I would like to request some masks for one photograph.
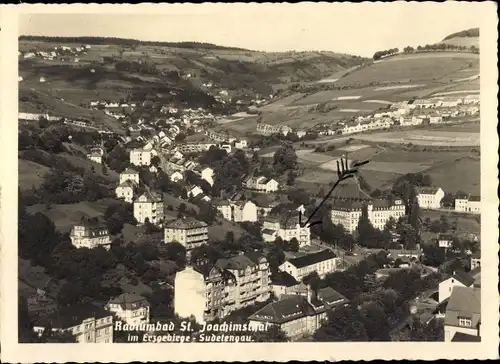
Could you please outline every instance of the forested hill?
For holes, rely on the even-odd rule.
[[[86,36],[74,37],[37,36],[24,35],[19,37],[19,41],[35,41],[48,42],[69,43],[95,45],[117,45],[132,46],[136,45],[169,47],[182,48],[191,48],[213,50],[224,50],[249,51],[249,50],[241,48],[215,45],[211,43],[195,42],[171,42],[149,41],[144,41],[133,39],[110,37],[90,37]]]
[[[449,40],[455,38],[474,37],[479,37],[479,28],[470,28],[472,29],[464,30],[459,32],[453,33],[447,36],[442,40],[444,41]]]

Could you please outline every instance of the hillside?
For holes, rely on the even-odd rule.
[[[370,62],[344,73],[317,83],[301,84],[294,84],[274,98],[273,102],[258,109],[259,119],[250,117],[225,123],[220,126],[243,134],[254,131],[259,120],[263,123],[283,125],[302,128],[311,128],[318,124],[334,122],[385,109],[394,102],[426,97],[438,93],[465,90],[479,90],[479,54],[469,52],[439,51],[423,51],[411,53],[401,53],[393,56]]]
[[[447,36],[438,44],[444,44],[456,46],[464,46],[469,48],[472,46],[479,48],[479,28],[472,28],[470,29],[454,33]]]

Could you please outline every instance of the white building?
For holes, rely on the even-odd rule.
[[[122,183],[126,181],[131,181],[137,185],[139,185],[140,181],[139,172],[132,168],[127,168],[126,170],[121,173],[120,174],[120,183]]]
[[[436,240],[437,242],[438,247],[447,249],[452,248],[453,243],[453,239],[451,235],[449,234],[439,234]]]
[[[201,168],[200,175],[203,180],[204,180],[212,186],[213,186],[214,182],[214,170],[211,168],[207,167],[202,169]]]
[[[119,199],[123,199],[125,202],[132,203],[134,198],[134,191],[137,185],[133,182],[130,180],[125,180],[124,182],[120,183],[116,189],[115,190],[116,197]]]
[[[139,295],[131,293],[124,293],[119,296],[112,299],[106,304],[105,308],[116,315],[128,325],[139,325],[145,323],[149,323],[150,319],[150,304],[145,298]]]
[[[85,248],[92,249],[96,247],[102,246],[106,249],[109,249],[111,242],[109,231],[106,227],[90,224],[83,224],[81,225],[76,225],[71,229],[70,234],[70,238],[73,246],[77,248]]]
[[[166,243],[177,242],[184,246],[188,250],[201,246],[207,243],[208,239],[208,226],[205,222],[196,220],[192,218],[186,218],[182,219],[177,219],[166,224],[164,230],[164,242]]]
[[[294,294],[285,296],[280,300],[270,303],[250,316],[249,319],[249,326],[256,330],[266,330],[266,327],[271,326],[277,327],[284,331],[290,339],[294,340],[313,335],[324,323],[328,321],[328,313],[339,307],[347,305],[349,301],[342,295],[334,290],[330,287],[319,289],[316,294],[310,289],[304,294]]]
[[[184,175],[180,172],[178,171],[174,171],[170,176],[170,180],[174,182],[178,182],[183,180],[184,179]]]
[[[339,199],[334,201],[331,213],[331,219],[333,224],[342,225],[350,233],[354,232],[357,228],[362,211],[363,205],[366,204],[368,212],[368,217],[373,226],[381,230],[382,230],[391,217],[397,221],[399,218],[405,215],[405,206],[402,200],[389,201],[385,200],[375,200],[362,202],[349,199]]]
[[[440,303],[447,299],[451,296],[453,288],[458,286],[459,287],[472,287],[475,281],[473,277],[467,273],[462,271],[455,271],[450,277],[439,283],[439,301]]]
[[[269,193],[275,192],[279,190],[279,184],[276,180],[267,178],[262,176],[258,177],[252,177],[248,179],[245,183],[245,186],[249,189],[255,190],[260,192]]]
[[[111,313],[97,306],[90,304],[80,304],[73,306],[62,306],[52,313],[36,321],[33,326],[33,331],[41,336],[47,327],[51,327],[53,332],[69,332],[74,336],[77,342],[82,344],[91,343],[113,343],[113,317]]]
[[[148,150],[141,148],[137,148],[139,149],[134,149],[130,151],[130,163],[137,166],[148,166],[151,164],[151,160],[153,156],[152,150]]]
[[[287,260],[278,268],[282,271],[287,273],[293,277],[298,281],[300,281],[305,277],[315,272],[323,279],[328,274],[336,271],[339,259],[331,250],[327,249],[314,253]]]
[[[457,195],[455,199],[455,211],[460,212],[465,212],[477,214],[481,214],[481,200],[480,196],[475,196],[468,194],[466,195]]]
[[[144,224],[147,220],[152,224],[157,225],[161,225],[163,221],[164,217],[164,213],[163,198],[160,194],[146,191],[146,192],[134,200],[134,216],[139,224]]]
[[[423,119],[415,116],[404,116],[399,119],[401,127],[402,126],[415,126],[420,125],[423,123]]]
[[[224,317],[234,311],[269,299],[271,290],[269,277],[270,273],[269,264],[266,258],[257,252],[250,252],[225,259],[220,259],[213,265],[192,266],[188,264],[184,270],[177,273],[175,279],[175,288],[174,301],[175,313],[182,317],[194,316],[197,322],[201,323]]]
[[[226,220],[237,222],[256,222],[258,219],[258,209],[255,203],[249,200],[245,201],[230,201],[225,200],[216,202],[216,208],[222,215]]]
[[[235,148],[240,149],[246,149],[248,146],[248,144],[247,140],[241,139],[243,140],[239,140],[235,142]]]
[[[188,197],[189,197],[193,198],[203,194],[203,189],[202,189],[198,186],[193,186],[187,193]]]
[[[96,163],[101,164],[102,164],[102,160],[103,158],[101,154],[97,152],[92,152],[88,154],[87,153],[87,158]]]
[[[311,245],[310,236],[310,231],[309,227],[302,227],[299,223],[298,215],[291,212],[290,216],[280,219],[273,217],[266,217],[262,226],[262,234],[264,242],[272,242],[279,237],[286,241],[290,241],[294,238],[296,239],[301,247]]]
[[[417,190],[417,198],[420,208],[425,209],[439,209],[441,206],[441,200],[445,197],[445,192],[441,188],[437,187],[419,187]]]

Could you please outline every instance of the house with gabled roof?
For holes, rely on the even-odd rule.
[[[306,295],[297,294],[289,295],[284,295],[280,300],[270,303],[249,317],[249,323],[250,327],[261,327],[262,324],[277,326],[282,330],[292,339],[296,339],[304,336],[313,334],[323,323],[327,321],[329,312],[337,308],[348,304],[348,299],[330,287],[326,287],[315,292],[310,287],[307,291]]]
[[[125,293],[113,298],[106,304],[105,309],[113,313],[129,325],[138,325],[149,322],[150,318],[150,303],[142,296],[132,293]]]
[[[164,214],[163,195],[159,193],[153,192],[146,190],[143,194],[137,197],[134,201],[134,216],[139,224],[143,224],[148,220],[151,224],[158,225],[163,224]]]
[[[439,209],[441,206],[441,200],[445,197],[445,192],[439,187],[417,187],[417,198],[420,208],[425,209]]]
[[[137,184],[134,182],[130,180],[125,180],[119,184],[115,190],[116,197],[119,199],[123,199],[125,202],[132,203],[134,198],[134,192],[137,188]]]
[[[454,287],[472,287],[475,281],[475,279],[470,274],[460,270],[458,270],[453,272],[451,276],[439,283],[439,302],[442,302],[449,298],[451,294]]]
[[[453,341],[456,335],[459,334],[456,341],[480,341],[481,333],[481,289],[476,287],[469,287],[455,286],[452,291],[446,309],[444,327],[444,341],[449,342]]]
[[[337,268],[339,261],[335,253],[333,253],[329,248],[318,252],[311,253],[287,260],[279,266],[280,271],[286,272],[296,279],[297,281],[301,281],[305,277],[315,272],[321,277],[327,276],[326,274],[334,272]]]

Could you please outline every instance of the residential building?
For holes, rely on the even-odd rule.
[[[481,265],[481,253],[479,252],[475,252],[477,253],[471,253],[470,257],[469,255],[470,265],[470,269],[473,270],[474,270],[480,267]]]
[[[150,319],[150,305],[146,298],[133,293],[124,293],[112,299],[106,304],[105,308],[116,315],[128,325],[139,325],[143,323],[148,323]]]
[[[391,217],[397,221],[399,218],[405,215],[405,206],[402,200],[397,199],[393,201],[385,200],[369,200],[363,201],[352,199],[335,199],[331,212],[331,219],[333,224],[338,224],[343,225],[346,230],[350,233],[354,232],[357,229],[359,220],[361,216],[363,205],[366,205],[368,213],[368,217],[373,226],[381,230],[382,230]]]
[[[328,319],[328,312],[333,310],[341,306],[347,305],[349,301],[342,295],[334,290],[330,286],[319,290],[316,295],[310,288],[306,296],[298,294],[284,296],[278,301],[270,303],[249,317],[249,323],[250,327],[257,328],[264,324],[276,326],[282,330],[293,340],[297,339],[304,336],[311,335]]]
[[[138,148],[136,149],[132,149],[130,152],[130,163],[137,166],[148,166],[151,164],[151,160],[153,156],[152,150],[147,150],[142,148]]]
[[[402,116],[399,121],[401,126],[413,126],[420,125],[423,123],[423,119],[415,116]]]
[[[109,312],[97,306],[89,304],[81,304],[73,306],[62,306],[54,312],[36,321],[33,326],[34,332],[41,336],[46,328],[51,327],[53,332],[68,332],[72,334],[78,343],[113,343],[113,315]]]
[[[279,184],[276,180],[267,178],[262,176],[258,177],[252,177],[246,180],[245,182],[245,186],[249,189],[255,190],[260,192],[267,193],[277,192],[279,188]]]
[[[157,225],[161,225],[163,221],[164,217],[164,213],[163,196],[158,193],[147,191],[143,194],[134,200],[134,216],[139,224],[144,224],[147,220],[152,224]]]
[[[175,286],[174,303],[175,313],[182,317],[194,316],[199,323],[211,321],[217,318],[223,318],[235,310],[249,306],[259,302],[264,302],[270,298],[271,289],[270,284],[270,271],[267,259],[258,252],[249,252],[226,259],[219,259],[213,266],[207,265],[187,265],[185,269],[176,274],[174,288]]]
[[[337,268],[337,264],[339,260],[331,250],[327,249],[314,253],[312,253],[287,260],[279,267],[280,271],[286,272],[296,279],[297,281],[301,281],[305,277],[314,272],[315,272],[322,278],[326,276],[326,274],[334,272]]]
[[[134,198],[134,189],[135,191],[137,185],[133,182],[130,180],[125,180],[124,182],[120,183],[116,189],[115,190],[116,195],[118,199],[123,199],[125,202],[132,203]]]
[[[245,201],[231,201],[232,217],[232,221],[237,222],[254,222],[258,221],[258,211],[257,207],[255,203],[249,200]]]
[[[473,277],[469,274],[463,271],[454,271],[450,277],[439,283],[439,302],[442,302],[449,298],[452,293],[453,287],[472,287],[475,281]]]
[[[96,163],[101,164],[102,164],[102,158],[103,158],[102,154],[101,154],[97,152],[92,152],[88,154],[87,153],[87,158]]]
[[[232,216],[233,216],[232,212],[232,208],[231,204],[229,200],[216,200],[218,201],[214,201],[214,205],[219,212],[220,212],[224,219],[231,221],[232,221]]]
[[[248,144],[247,140],[242,139],[235,142],[235,148],[240,149],[246,149],[248,146]]]
[[[199,173],[202,179],[204,180],[212,186],[213,186],[214,182],[214,170],[211,168],[207,167],[200,169]]]
[[[417,198],[420,208],[425,209],[439,209],[441,206],[441,201],[445,195],[444,191],[438,187],[419,187],[417,190]]]
[[[180,181],[184,179],[184,174],[179,171],[174,171],[170,176],[170,180],[174,182],[176,182]]]
[[[469,341],[477,341],[477,337],[481,336],[480,332],[481,322],[481,289],[474,287],[465,287],[457,286],[453,288],[446,309],[444,327],[444,342],[451,342],[456,335],[469,337]]]
[[[281,271],[271,276],[271,288],[276,298],[280,299],[282,295],[292,294],[296,293],[300,284],[293,276],[286,272]]]
[[[186,154],[189,153],[200,153],[206,151],[208,151],[211,147],[215,147],[218,145],[214,143],[200,143],[194,142],[192,143],[188,143],[182,144],[177,146],[177,150],[181,152]]]
[[[198,247],[207,243],[208,239],[208,226],[205,222],[196,220],[193,218],[182,218],[184,219],[179,219],[166,223],[164,230],[164,243],[177,242],[184,246],[188,250]]]
[[[461,212],[465,212],[477,214],[481,214],[481,200],[480,196],[474,196],[469,194],[465,195],[461,194],[456,196],[455,201],[455,211]]]
[[[101,246],[106,249],[109,249],[111,242],[109,231],[107,228],[102,226],[98,224],[90,223],[85,223],[87,224],[76,225],[71,229],[70,234],[70,238],[72,245],[78,248],[85,248],[92,249]]]
[[[126,170],[121,173],[120,174],[120,184],[126,181],[131,181],[138,185],[140,182],[139,172],[132,168],[127,168]]]
[[[187,192],[187,196],[193,198],[198,196],[199,195],[204,194],[203,189],[202,189],[198,186],[194,186]]]
[[[302,227],[299,222],[298,214],[294,213],[288,215],[280,218],[271,216],[266,217],[263,222],[262,231],[263,238],[265,242],[272,242],[279,237],[285,241],[289,241],[295,238],[298,242],[300,246],[308,246],[311,244],[310,239],[310,227]]]
[[[448,249],[452,247],[453,242],[453,238],[451,234],[439,234],[436,240],[437,240],[438,247]]]

